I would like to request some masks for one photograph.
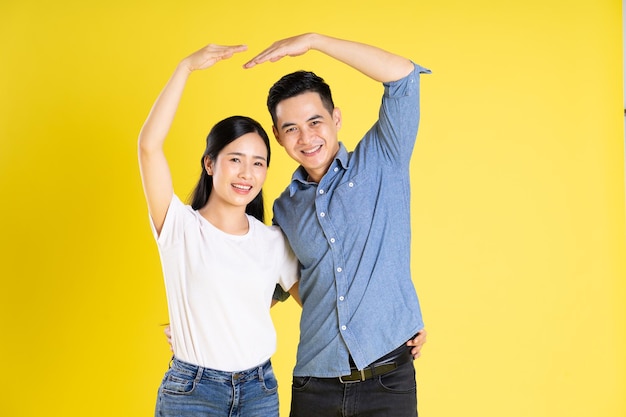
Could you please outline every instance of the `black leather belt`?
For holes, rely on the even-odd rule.
[[[406,346],[402,346],[390,354],[385,356],[364,368],[360,370],[352,367],[349,375],[340,376],[338,380],[342,383],[351,383],[364,381],[390,372],[402,365],[413,360],[410,350],[411,348]]]

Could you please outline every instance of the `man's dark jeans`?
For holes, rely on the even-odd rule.
[[[362,382],[343,383],[337,378],[294,377],[292,387],[291,417],[417,417],[417,401],[415,375],[415,370],[412,360],[387,373]]]

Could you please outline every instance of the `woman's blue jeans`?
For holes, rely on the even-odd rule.
[[[174,358],[159,388],[155,413],[155,417],[198,417],[202,416],[231,417],[277,417],[279,409],[277,383],[270,361],[248,370],[233,373],[214,370],[193,365]]]

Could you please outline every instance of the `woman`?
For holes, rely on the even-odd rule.
[[[218,122],[210,131],[201,161],[202,174],[193,194],[191,205],[184,205],[174,193],[170,172],[162,147],[170,128],[188,77],[194,71],[209,68],[217,62],[245,50],[245,46],[209,45],[182,60],[155,103],[139,135],[139,159],[141,175],[152,227],[159,249],[166,287],[174,357],[159,389],[155,416],[227,415],[236,410],[240,416],[278,416],[277,383],[269,360],[275,350],[276,338],[269,311],[274,289],[277,283],[299,300],[297,292],[298,264],[280,229],[263,225],[263,203],[261,190],[270,160],[270,148],[268,136],[259,123],[247,117],[233,116]]]

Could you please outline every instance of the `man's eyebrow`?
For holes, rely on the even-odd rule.
[[[307,119],[307,122],[310,122],[314,120],[323,118],[323,116],[318,114],[316,114]],[[281,125],[281,129],[296,125],[294,124],[296,123],[291,122],[286,122]]]

